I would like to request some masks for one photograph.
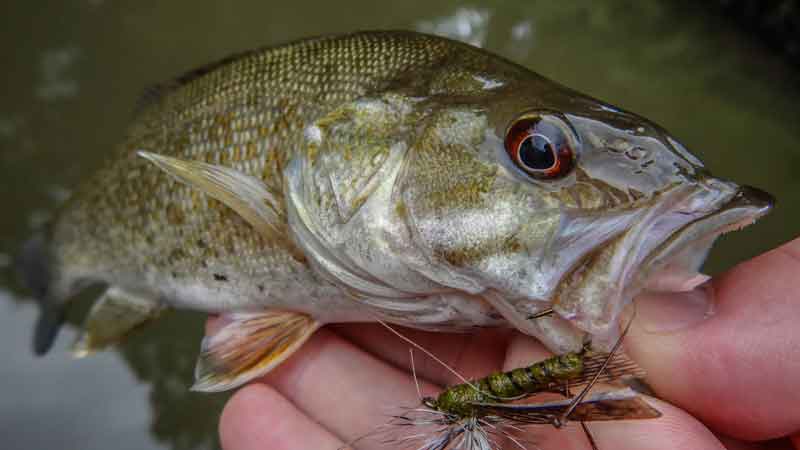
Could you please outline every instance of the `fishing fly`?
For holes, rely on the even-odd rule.
[[[527,366],[503,372],[496,372],[485,377],[450,386],[434,397],[422,397],[420,406],[394,416],[385,427],[390,437],[384,440],[385,444],[420,450],[489,450],[498,448],[498,438],[506,439],[522,450],[526,449],[525,443],[513,435],[531,425],[549,425],[561,429],[570,421],[580,423],[592,449],[599,450],[585,422],[659,418],[662,414],[646,402],[639,393],[628,387],[597,393],[589,393],[598,382],[618,384],[629,379],[644,377],[644,371],[618,350],[626,333],[627,327],[609,353],[597,353],[586,348],[581,351],[554,356]],[[544,393],[561,394],[565,399],[550,402],[521,404],[515,402]],[[573,396],[571,391],[578,388],[579,392]],[[427,350],[413,344],[427,354]],[[407,434],[401,434],[405,430],[413,430]]]

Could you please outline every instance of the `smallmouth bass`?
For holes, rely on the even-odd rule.
[[[212,391],[233,388],[276,367],[324,323],[381,321],[436,331],[460,331],[489,326],[511,326],[536,337],[556,353],[578,352],[589,338],[600,344],[612,341],[622,307],[663,272],[693,275],[718,234],[750,223],[771,209],[773,198],[760,190],[712,177],[699,161],[662,128],[643,118],[568,89],[487,51],[439,37],[399,31],[358,33],[316,38],[241,54],[197,70],[150,90],[121,144],[103,167],[81,184],[44,233],[28,242],[19,261],[29,286],[45,306],[35,334],[35,351],[43,354],[51,344],[69,299],[92,283],[109,286],[91,310],[75,349],[80,355],[107,346],[167,308],[190,308],[223,315],[224,327],[203,341],[194,389]]]

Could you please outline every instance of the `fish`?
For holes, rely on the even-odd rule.
[[[716,236],[752,223],[772,209],[774,198],[761,190],[712,176],[699,160],[665,130],[649,120],[573,90],[488,51],[445,38],[408,31],[366,31],[312,38],[236,54],[146,90],[119,145],[110,151],[101,168],[84,179],[43,230],[26,243],[17,261],[22,277],[43,308],[34,332],[34,352],[44,354],[51,346],[71,300],[90,287],[106,288],[91,308],[72,351],[80,357],[112,345],[169,309],[190,309],[220,315],[219,326],[202,341],[192,390],[219,391],[237,387],[281,364],[324,324],[379,322],[441,332],[466,332],[487,327],[510,327],[537,338],[557,354],[580,351],[586,342],[613,342],[623,308],[663,272],[695,275]]]

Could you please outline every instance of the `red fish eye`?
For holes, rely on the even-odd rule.
[[[521,118],[515,121],[507,131],[505,141],[505,149],[514,163],[529,176],[539,179],[553,179],[560,178],[568,174],[572,168],[574,161],[574,153],[571,142],[564,129],[555,123],[557,119],[546,120],[539,116]]]

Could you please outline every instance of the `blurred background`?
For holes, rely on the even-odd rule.
[[[15,281],[11,256],[29,234],[44,223],[76,183],[92,171],[121,136],[139,96],[147,86],[233,52],[307,36],[364,29],[405,28],[446,35],[488,48],[566,85],[645,116],[666,127],[707,164],[714,174],[768,190],[778,197],[777,210],[753,228],[723,237],[705,267],[713,274],[800,234],[800,40],[800,6],[797,1],[543,0],[410,0],[386,3],[371,0],[307,1],[174,1],[34,0],[5,3],[0,18],[0,48],[5,56],[0,86],[0,305],[0,436],[6,449],[217,449],[216,424],[226,396],[188,392],[202,329],[203,315],[174,313],[131,338],[121,348],[77,362],[66,351],[90,302],[88,295],[70,314],[70,323],[47,358],[33,358],[29,343],[37,308]]]

